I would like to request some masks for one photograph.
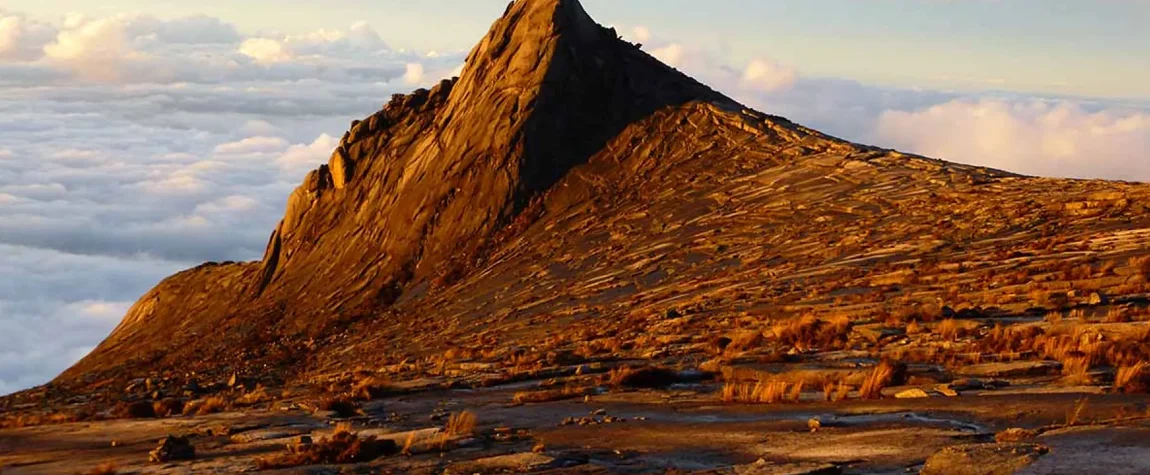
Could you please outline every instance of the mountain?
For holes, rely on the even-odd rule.
[[[702,359],[715,338],[747,325],[811,315],[848,314],[857,321],[928,319],[961,311],[985,315],[1022,315],[1103,295],[1114,299],[1146,293],[1143,243],[1150,233],[1150,187],[1144,184],[1035,178],[855,144],[752,110],[669,67],[593,21],[576,0],[516,0],[470,54],[460,77],[392,99],[378,113],[352,124],[327,164],[310,173],[292,194],[261,262],[207,264],[167,278],[140,299],[104,343],[37,394],[61,395],[99,391],[111,382],[153,376],[227,379],[230,374],[271,385],[301,384],[358,369],[395,366],[395,379],[499,372],[505,363],[527,353],[548,359],[610,351],[619,358],[667,361]]]

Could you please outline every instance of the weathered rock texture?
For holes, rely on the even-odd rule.
[[[353,357],[378,362],[428,355],[453,345],[481,346],[495,341],[532,343],[522,326],[534,321],[543,336],[582,322],[598,331],[613,331],[634,315],[662,315],[688,304],[709,319],[777,308],[781,315],[810,305],[814,289],[830,281],[894,298],[917,288],[945,289],[944,283],[907,277],[920,264],[950,276],[995,271],[1003,261],[1024,256],[1035,242],[1048,239],[1051,252],[1108,252],[1121,262],[1140,252],[1150,187],[1134,184],[1029,178],[849,143],[746,108],[665,65],[593,22],[576,0],[517,0],[471,53],[461,77],[391,100],[380,112],[353,124],[326,165],[311,173],[294,193],[260,263],[209,264],[169,277],[140,300],[106,341],[56,381],[59,388],[168,370],[190,370],[292,375],[344,365]]]

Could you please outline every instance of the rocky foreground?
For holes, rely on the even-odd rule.
[[[391,100],[380,112],[353,124],[328,163],[309,175],[293,195],[260,263],[210,263],[170,277],[143,297],[94,353],[47,385],[0,399],[0,464],[6,473],[71,473],[114,461],[104,472],[344,469],[401,473],[626,473],[660,471],[715,473],[1142,473],[1150,368],[1150,184],[1025,177],[850,143],[747,108],[681,74],[594,22],[575,0],[517,0],[471,53],[461,77]]]

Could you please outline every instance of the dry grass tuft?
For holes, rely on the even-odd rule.
[[[772,381],[768,382],[748,383],[726,382],[721,391],[721,399],[728,403],[740,403],[773,404],[787,402],[799,402],[803,387],[803,382],[792,384],[783,381]]]
[[[412,455],[415,447],[418,441],[417,432],[413,431],[408,434],[403,447],[401,453],[405,455]]]
[[[447,423],[436,444],[440,450],[446,450],[453,439],[473,435],[477,422],[477,418],[475,414],[469,411],[464,411],[450,416]]]
[[[851,390],[850,386],[842,382],[828,382],[823,387],[824,397],[827,402],[839,402],[847,399]]]
[[[1140,361],[1136,363],[1119,367],[1116,373],[1114,385],[1114,390],[1125,393],[1141,393],[1145,392],[1149,389],[1146,380],[1147,374],[1146,369],[1148,364],[1144,361]]]
[[[1075,426],[1079,421],[1089,402],[1088,398],[1082,398],[1077,401],[1072,409],[1067,413],[1066,424],[1068,426]]]
[[[332,436],[311,444],[297,444],[289,446],[285,453],[260,458],[256,460],[258,468],[262,470],[288,468],[301,466],[325,464],[347,464],[368,462],[382,456],[398,453],[399,449],[396,443],[390,440],[379,441],[374,437],[361,438],[351,431],[350,425],[340,424]]]
[[[851,326],[849,317],[841,315],[826,319],[820,319],[812,315],[805,315],[800,318],[788,320],[774,325],[770,331],[780,343],[805,351],[815,349],[837,349],[846,343],[850,332]]]
[[[1090,385],[1094,384],[1094,379],[1089,375],[1090,365],[1090,359],[1086,357],[1070,357],[1062,362],[1062,369],[1063,377],[1060,382],[1069,385]]]
[[[953,319],[946,319],[938,324],[934,331],[947,341],[954,341],[972,335],[977,331],[979,324],[973,321],[961,321]]]
[[[876,366],[870,375],[868,375],[859,391],[862,399],[880,399],[882,390],[894,380],[897,372],[896,366],[884,360]]]
[[[477,424],[477,416],[473,413],[469,411],[464,411],[460,413],[451,415],[445,428],[445,433],[451,436],[466,436],[472,434]]]

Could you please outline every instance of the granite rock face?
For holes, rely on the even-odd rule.
[[[516,341],[515,322],[538,315],[561,316],[549,326],[594,319],[616,323],[633,314],[670,315],[683,299],[707,300],[712,315],[796,300],[828,276],[864,276],[866,267],[921,261],[927,254],[940,270],[948,261],[965,270],[967,260],[1053,235],[1143,228],[1149,187],[1135,184],[1039,179],[929,159],[847,142],[745,107],[665,65],[593,21],[576,0],[516,0],[469,55],[461,76],[390,100],[377,114],[353,123],[326,164],[311,172],[294,192],[260,262],[207,264],[166,279],[139,301],[105,342],[56,381],[57,386],[78,388],[107,377],[134,377],[168,370],[276,375],[280,380],[387,350],[418,357],[488,330],[501,342]],[[1034,194],[1039,189],[1058,189],[1058,194]]]

